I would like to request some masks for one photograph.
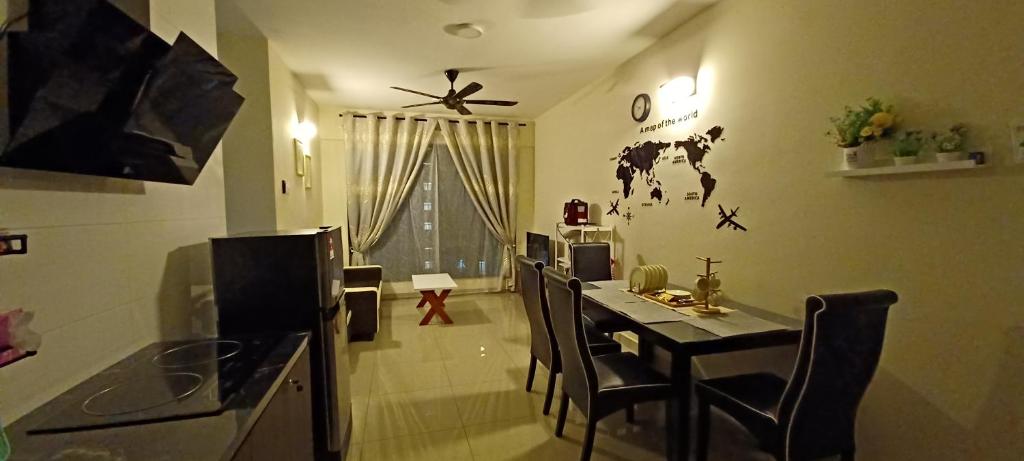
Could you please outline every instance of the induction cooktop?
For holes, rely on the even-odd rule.
[[[27,432],[31,434],[56,433],[150,423],[216,415],[225,410],[240,387],[252,374],[263,360],[280,341],[281,337],[246,337],[164,342],[156,343],[147,346],[100,373],[79,384],[47,405],[59,405],[43,423]]]

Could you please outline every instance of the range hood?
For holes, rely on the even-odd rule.
[[[179,34],[172,45],[165,42],[119,8],[104,0],[31,0],[25,25],[8,33],[4,41],[6,81],[6,134],[0,154],[0,167],[22,168],[193,185],[244,100],[232,89],[238,78],[185,34]]]

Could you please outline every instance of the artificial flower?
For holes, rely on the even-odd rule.
[[[884,129],[891,128],[895,121],[895,118],[893,114],[886,112],[878,112],[872,116],[869,120],[872,126],[877,127]]]

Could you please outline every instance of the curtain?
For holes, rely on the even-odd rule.
[[[501,270],[502,277],[507,279],[506,287],[512,289],[515,283],[515,267],[513,260],[515,256],[517,228],[516,220],[517,206],[517,195],[516,186],[518,178],[518,127],[516,123],[500,123],[496,121],[471,123],[460,119],[457,124],[442,119],[439,126],[457,171],[477,211],[483,219],[489,231],[502,246],[503,252]]]
[[[391,222],[378,241],[365,255],[369,264],[378,264],[384,267],[384,288],[387,293],[416,294],[410,283],[411,275],[430,273],[449,273],[458,284],[460,293],[501,291],[505,289],[505,281],[501,276],[503,248],[490,232],[471,199],[457,171],[441,133],[435,133],[432,149],[428,150],[418,177]]]
[[[365,253],[375,245],[394,217],[417,177],[437,126],[437,120],[416,121],[412,116],[398,121],[394,115],[387,116],[382,122],[374,113],[366,117],[366,125],[357,129],[353,114],[346,114],[341,118],[345,143],[345,156],[347,163],[348,223],[353,265],[365,264]]]

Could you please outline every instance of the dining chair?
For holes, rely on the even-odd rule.
[[[887,289],[867,292],[813,296],[807,299],[804,326],[794,370],[789,381],[770,373],[748,374],[700,381],[695,386],[698,408],[698,460],[707,461],[710,426],[710,406],[714,406],[734,418],[758,439],[763,450],[772,454],[780,461],[807,460],[839,455],[843,461],[853,461],[855,453],[855,422],[858,406],[877,368],[880,359],[889,307],[898,300],[897,294]]]
[[[542,274],[544,263],[521,255],[516,257],[521,277],[522,295],[530,329],[531,343],[531,355],[526,387],[527,393],[532,390],[538,361],[549,370],[543,413],[549,415],[554,394],[556,377],[562,370],[558,347],[552,330],[545,284]],[[590,350],[594,355],[621,352],[621,345],[593,328],[586,328],[587,339]]]
[[[573,243],[569,245],[570,256],[572,272],[572,276],[586,282],[612,279],[611,260],[612,256],[609,242],[588,242],[586,243]]]
[[[547,267],[542,273],[546,280],[553,331],[558,343],[563,369],[562,392],[555,434],[562,437],[570,401],[574,403],[586,418],[586,429],[582,444],[581,461],[588,461],[591,455],[598,421],[611,414],[621,410],[630,411],[634,405],[642,402],[668,400],[674,398],[672,385],[669,379],[646,366],[636,355],[629,353],[616,353],[597,356],[590,352],[585,334],[582,310],[582,284],[577,278],[568,279],[562,272]],[[666,418],[673,405],[666,404]],[[666,434],[670,437],[679,435]]]
[[[613,279],[611,264],[611,252],[609,242],[589,242],[587,243],[574,243],[569,246],[572,276],[583,282],[602,281]],[[604,333],[613,333],[627,330],[632,326],[629,321],[598,307],[590,306],[588,301],[584,301],[583,310],[585,321]]]

